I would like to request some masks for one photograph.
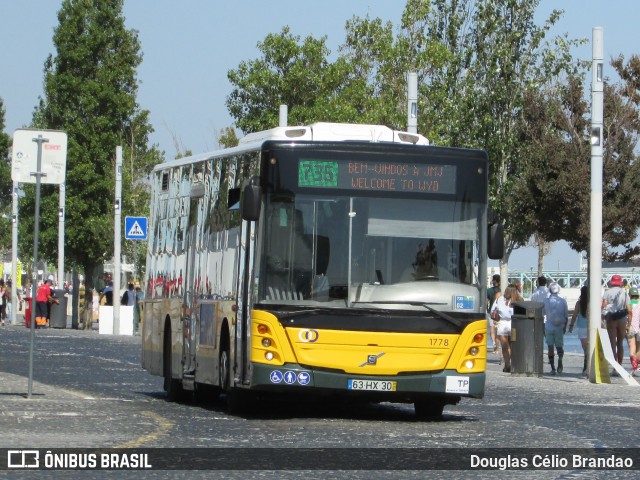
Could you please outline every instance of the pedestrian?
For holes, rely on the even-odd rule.
[[[493,347],[493,353],[498,355],[498,344],[496,341],[496,334],[495,323],[491,315],[492,308],[496,299],[501,293],[501,289],[500,284],[501,278],[499,274],[494,274],[492,277],[492,287],[487,289],[487,307],[490,337],[492,341]]]
[[[100,296],[99,301],[101,304],[104,297],[105,302],[104,303],[105,306],[113,306],[113,285],[112,281],[107,281],[107,285]]]
[[[569,332],[572,333],[575,325],[577,331],[577,335],[581,343],[584,355],[582,375],[586,375],[587,371],[588,345],[588,299],[589,289],[587,285],[581,287],[579,300],[576,303],[569,328]]]
[[[630,299],[627,290],[623,288],[623,282],[621,276],[616,274],[612,276],[610,282],[611,288],[606,291],[603,297],[602,306],[605,312],[605,321],[614,357],[619,364],[622,364],[624,356],[623,343],[626,336],[627,321],[631,314],[631,310]],[[613,369],[611,375],[618,376],[617,370]]]
[[[0,278],[0,323],[3,327],[5,325],[6,315],[6,311],[9,293],[8,292],[5,284],[4,279]]]
[[[554,362],[555,352],[557,348],[558,356],[558,365],[557,372],[562,374],[563,368],[564,344],[563,337],[566,332],[568,320],[568,308],[566,300],[558,295],[560,290],[559,285],[554,281],[549,287],[549,291],[550,295],[544,300],[544,309],[546,317],[545,330],[545,338],[548,348],[548,357],[551,368],[551,375],[556,375],[556,370]]]
[[[537,286],[536,290],[532,293],[531,297],[531,301],[534,301],[543,303],[545,298],[549,297],[549,291],[547,287],[547,280],[545,276],[540,276],[537,280]]]
[[[55,303],[59,304],[59,300],[54,297],[51,287],[53,283],[53,276],[49,276],[43,284],[38,289],[36,297],[36,328],[46,326],[49,315],[49,306],[51,303]]]
[[[136,301],[134,309],[134,327],[136,332],[139,331],[140,326],[140,322],[142,318],[143,310],[142,312],[143,304],[144,294],[139,284],[137,282],[135,287],[136,295]]]
[[[121,305],[124,306],[135,306],[136,302],[136,295],[134,291],[134,284],[129,282],[127,291],[124,292],[122,297],[121,300]]]
[[[12,324],[13,312],[14,304],[12,296],[12,281],[10,278],[6,283],[6,291],[5,295],[7,298],[6,314],[9,324]],[[20,290],[16,289],[16,295],[19,302],[20,298],[19,291]]]
[[[18,312],[22,311],[23,305],[23,296],[22,287],[16,287],[17,306]]]
[[[640,376],[638,369],[639,362],[637,357],[638,351],[638,346],[640,343],[640,297],[638,289],[636,287],[632,287],[629,291],[631,300],[630,301],[632,308],[632,314],[628,317],[627,326],[627,338],[632,369],[631,376]]]
[[[518,294],[516,286],[510,284],[505,290],[504,294],[497,297],[492,308],[491,315],[495,316],[495,312],[497,312],[498,321],[496,327],[496,333],[501,346],[504,363],[503,372],[511,372],[511,320],[513,313],[513,304],[517,301],[521,301],[522,297]]]

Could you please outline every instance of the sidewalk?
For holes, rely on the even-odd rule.
[[[575,353],[565,353],[563,359],[563,372],[555,375],[551,375],[545,346],[543,357],[543,377],[506,373],[502,372],[501,356],[497,354],[493,354],[490,348],[487,354],[487,377],[491,373],[496,373],[501,378],[516,378],[548,380],[558,380],[564,383],[582,383],[590,385],[597,385],[603,387],[607,385],[617,385],[629,387],[621,377],[617,376],[611,376],[610,380],[611,384],[592,384],[582,373],[584,355]],[[627,372],[631,373],[631,365],[628,357],[623,360],[622,366]],[[556,352],[555,362],[557,368],[558,357]],[[637,382],[640,383],[640,377],[634,377]],[[610,373],[612,369],[609,365]]]
[[[5,326],[19,327],[26,328],[25,318],[25,314],[24,310],[17,313],[16,318],[16,323],[12,324],[8,323],[8,318]],[[80,327],[77,329],[72,329],[72,322],[71,307],[69,304],[67,308],[66,325],[65,329],[73,330],[83,330],[82,325],[81,319],[78,320]],[[98,319],[94,319],[92,323],[92,330],[97,332],[99,328],[99,324]],[[53,327],[51,327],[57,329],[59,328]]]
[[[46,328],[35,330],[34,377],[29,398],[28,358],[29,352],[28,331],[23,324],[0,327],[4,345],[11,344],[13,355],[0,351],[0,448],[40,448],[137,447],[137,439],[148,439],[153,432],[163,431],[163,418],[149,411],[147,402],[132,399],[140,394],[133,389],[124,394],[114,392],[104,395],[83,391],[82,386],[107,381],[110,369],[125,367],[136,371],[138,367],[130,361],[118,362],[95,350],[95,355],[99,360],[90,366],[83,361],[88,349],[82,339],[91,340],[88,345],[103,344],[105,349],[115,345],[135,344],[134,350],[139,351],[140,337],[104,335],[99,335],[97,329],[87,330]],[[49,358],[71,358],[72,370],[65,366],[54,375],[43,374]],[[50,342],[66,342],[72,347],[67,351],[42,352]],[[74,379],[72,388],[61,386],[60,376],[71,375]],[[16,351],[20,353],[20,365],[14,358]],[[149,381],[162,382],[156,377],[148,376]],[[104,372],[97,372],[98,365],[104,365]]]

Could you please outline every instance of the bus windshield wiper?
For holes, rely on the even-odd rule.
[[[432,313],[459,328],[463,325],[460,320],[456,319],[444,312],[434,309],[429,305],[447,305],[447,302],[431,302],[409,301],[356,301],[352,304],[393,304],[404,305],[421,306],[427,309]]]
[[[288,310],[278,311],[279,318],[284,319],[288,319],[290,320],[300,316],[312,314],[316,314],[320,312],[325,312],[331,310],[328,308],[308,308],[310,309]]]

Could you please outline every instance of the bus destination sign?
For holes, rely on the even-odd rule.
[[[388,191],[412,193],[454,194],[456,186],[456,165],[448,165],[384,162],[365,162],[359,161],[300,159],[298,173],[298,187],[331,188],[350,190]]]

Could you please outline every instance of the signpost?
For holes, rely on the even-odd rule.
[[[146,241],[148,236],[148,219],[145,217],[125,217],[125,239],[130,240],[141,240]],[[138,244],[135,244],[134,249],[134,276],[137,276],[137,266],[138,250],[137,248]],[[136,317],[137,313],[134,313],[134,324],[133,328],[134,334],[138,326],[139,317]]]
[[[22,183],[36,183],[35,173],[39,171],[39,183],[52,184],[61,184],[65,183],[67,147],[67,134],[61,131],[43,130],[19,129],[14,134],[12,152],[12,181]],[[36,139],[39,135],[44,139],[40,144]],[[41,147],[41,159],[37,158]],[[40,172],[36,167],[40,160]]]
[[[125,239],[132,240],[147,240],[148,232],[147,226],[148,222],[146,217],[131,217],[127,216],[125,219]]]
[[[28,390],[28,399],[32,396],[33,363],[33,354],[36,308],[38,250],[39,232],[40,190],[41,183],[56,184],[61,184],[65,183],[67,143],[67,133],[59,131],[20,129],[14,132],[12,155],[12,179],[14,183],[36,183],[33,258],[34,270],[32,284],[32,304],[31,313],[29,367]],[[13,262],[17,262],[17,252],[13,251]]]

